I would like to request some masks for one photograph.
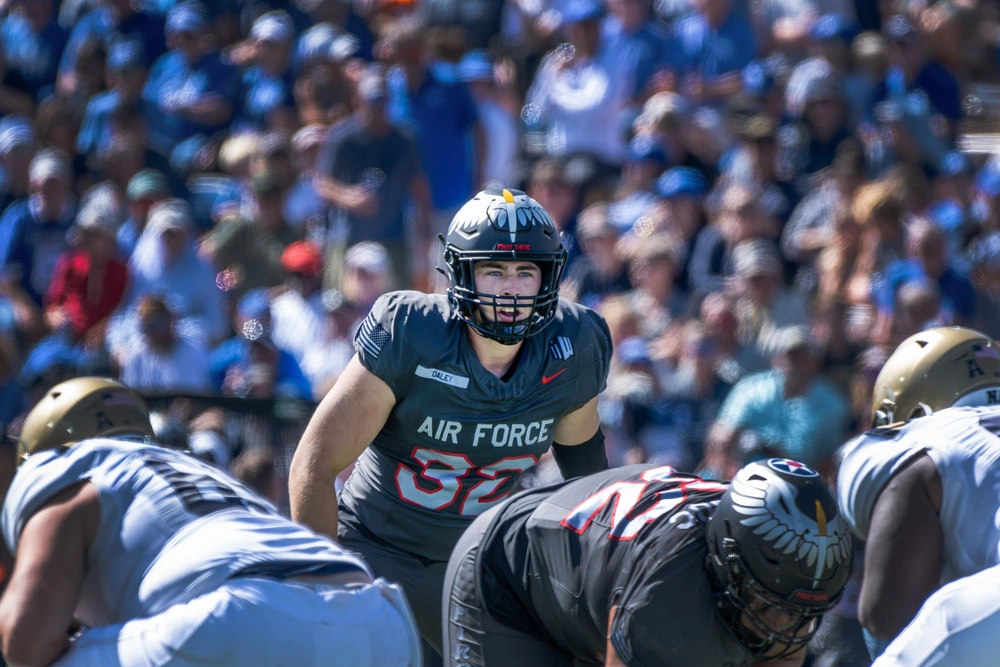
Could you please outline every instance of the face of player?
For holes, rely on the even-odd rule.
[[[497,295],[495,308],[490,304],[480,306],[480,313],[482,318],[489,321],[512,322],[530,318],[532,309],[530,306],[522,307],[512,298],[502,297],[533,297],[538,295],[541,285],[541,270],[535,263],[520,261],[490,261],[478,262],[474,268],[475,288],[478,293]]]
[[[776,599],[755,585],[751,584],[746,587],[745,599],[750,613],[744,612],[739,619],[743,626],[761,638],[767,638],[771,633],[792,636],[803,636],[815,630],[818,618],[802,623],[803,618],[801,614],[782,608]],[[788,644],[776,640],[774,645],[759,658],[765,659],[787,654],[790,648]],[[767,629],[761,627],[762,623]],[[752,617],[756,617],[756,622]]]

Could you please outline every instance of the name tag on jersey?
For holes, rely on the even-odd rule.
[[[415,371],[415,375],[423,378],[430,379],[463,389],[467,388],[470,380],[466,377],[459,376],[439,370],[427,368],[419,364]]]

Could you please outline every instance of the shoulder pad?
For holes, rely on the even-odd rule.
[[[363,320],[355,334],[354,345],[360,361],[371,372],[384,381],[399,395],[396,380],[406,359],[433,361],[451,348],[447,329],[455,325],[447,299],[444,295],[432,295],[411,291],[398,291],[383,295],[376,301],[367,317]],[[407,347],[414,353],[404,354]]]

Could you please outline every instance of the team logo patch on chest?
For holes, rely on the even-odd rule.
[[[557,359],[565,360],[570,358],[574,352],[572,344],[569,338],[564,336],[558,336],[550,345],[551,355]]]
[[[456,375],[442,370],[427,368],[418,364],[414,374],[419,377],[433,380],[462,389],[466,389],[469,384],[469,378]]]

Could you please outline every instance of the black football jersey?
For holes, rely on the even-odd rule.
[[[396,291],[380,298],[355,335],[355,346],[361,363],[391,388],[397,401],[383,428],[360,458],[341,496],[343,522],[360,521],[362,529],[396,548],[433,561],[446,561],[459,537],[474,518],[510,495],[516,488],[522,473],[532,467],[551,444],[556,423],[604,391],[611,355],[611,339],[606,323],[596,312],[561,299],[552,324],[527,340],[513,374],[506,382],[487,371],[478,360],[464,322],[454,317],[446,296]]]
[[[479,559],[479,570],[492,616],[563,648],[580,660],[603,665],[609,634],[608,622],[611,606],[618,606],[609,636],[617,654],[626,664],[662,667],[733,667],[751,663],[751,657],[716,614],[716,596],[705,561],[708,555],[705,527],[728,485],[679,473],[668,466],[634,465],[610,470],[551,487],[531,490],[515,496],[504,506],[485,534]]]

